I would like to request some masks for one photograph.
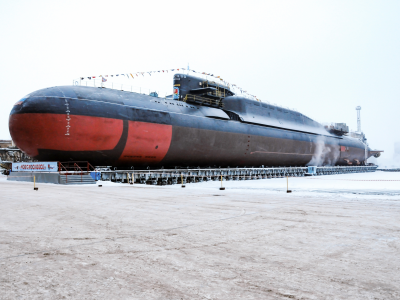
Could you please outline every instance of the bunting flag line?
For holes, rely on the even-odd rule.
[[[202,75],[210,76],[220,80],[221,81],[226,85],[229,87],[235,88],[235,89],[239,90],[241,94],[245,94],[253,98],[257,101],[262,101],[257,97],[249,93],[241,88],[236,84],[229,84],[231,83],[225,81],[221,76],[217,76],[213,74],[205,72],[198,72],[194,70],[187,68],[179,68],[177,69],[167,69],[155,71],[141,72],[127,73],[123,74],[101,75],[97,76],[97,77],[103,79],[102,80],[102,82],[106,82],[108,80],[104,78],[107,77],[112,77],[116,76],[117,77],[121,76],[121,78],[126,76],[127,79],[135,79],[135,75],[138,78],[141,74],[144,78],[146,74],[152,75],[152,73],[168,73],[169,71],[173,72],[182,70],[183,71],[191,72]],[[97,78],[96,77],[96,76],[90,76],[88,77],[80,77],[80,80],[85,80],[85,78],[88,78],[89,80]]]

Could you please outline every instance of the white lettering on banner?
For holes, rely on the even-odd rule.
[[[15,172],[31,172],[35,171],[36,172],[57,172],[58,170],[58,163],[56,162],[37,162],[35,163],[12,163],[12,171]]]

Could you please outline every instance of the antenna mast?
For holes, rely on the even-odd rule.
[[[357,112],[357,132],[360,133],[361,133],[361,125],[360,114],[361,106],[357,106],[356,108]]]

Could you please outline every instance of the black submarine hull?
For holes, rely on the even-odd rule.
[[[90,87],[67,86],[51,88],[37,91],[18,102],[11,111],[9,122],[10,133],[16,145],[29,156],[41,161],[89,161],[92,165],[133,167],[218,166],[223,167],[274,166],[335,165],[361,164],[365,159],[365,145],[357,139],[333,136],[318,129],[314,132],[305,127],[293,128],[280,128],[274,124],[268,125],[249,122],[240,118],[230,118],[229,114],[220,109],[193,104],[177,100],[157,98],[141,94]]]

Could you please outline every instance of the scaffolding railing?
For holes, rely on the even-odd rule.
[[[210,106],[222,108],[223,106],[223,102],[219,99],[215,99],[207,98],[195,95],[189,94],[187,94],[183,100],[185,102],[190,103],[194,103],[196,104]]]

